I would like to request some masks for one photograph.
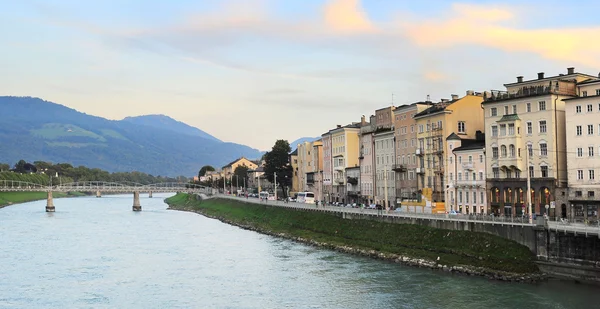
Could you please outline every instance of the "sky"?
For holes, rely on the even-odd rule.
[[[375,109],[425,100],[429,94],[432,101],[473,90],[503,89],[503,84],[516,81],[516,76],[534,79],[540,71],[548,76],[566,72],[566,67],[575,67],[578,72],[596,75],[600,70],[600,26],[596,12],[600,11],[600,1],[489,1],[313,0],[86,0],[20,1],[0,0],[0,95],[33,96],[61,104],[86,113],[112,119],[149,114],[164,114],[199,128],[225,141],[240,143],[262,150],[269,150],[277,139],[293,140],[306,136],[319,136],[339,124],[347,124],[374,113]]]

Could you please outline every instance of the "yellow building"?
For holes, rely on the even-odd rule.
[[[249,169],[252,170],[257,168],[258,164],[244,157],[242,157],[237,159],[222,167],[223,176],[226,177],[230,177],[238,166],[245,166]]]
[[[346,186],[347,184],[347,177],[345,173],[346,168],[355,167],[359,167],[359,145],[360,123],[355,123],[345,126],[339,126],[329,132],[331,135],[331,154],[333,165],[333,178],[332,201],[347,203],[350,199],[347,194]]]
[[[445,212],[445,195],[446,185],[444,173],[446,162],[451,154],[445,153],[446,146],[446,139],[450,134],[455,133],[463,139],[475,139],[477,131],[484,132],[484,115],[481,106],[483,95],[469,90],[465,96],[461,98],[453,94],[451,100],[442,100],[414,116],[417,127],[417,147],[415,151],[417,158],[417,166],[416,170],[417,178],[418,200],[406,203],[408,210],[430,212]],[[424,207],[422,210],[417,207]]]

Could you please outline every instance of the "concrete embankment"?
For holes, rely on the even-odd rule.
[[[171,209],[195,212],[246,229],[305,243],[311,245],[353,254],[366,256],[419,267],[423,267],[456,273],[486,277],[491,279],[524,282],[536,282],[545,279],[535,264],[535,257],[528,248],[500,237],[483,233],[437,229],[418,225],[394,224],[364,220],[348,220],[325,213],[304,212],[285,208],[251,204],[233,200],[215,199],[200,201],[193,195],[179,194],[166,200]]]

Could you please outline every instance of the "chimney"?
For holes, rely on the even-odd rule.
[[[362,115],[361,118],[361,124],[365,124],[366,122],[366,120],[365,115]]]
[[[448,99],[441,99],[441,103],[445,103],[449,101]]]
[[[456,100],[458,100],[459,96],[455,94],[451,94],[451,97],[453,101]]]
[[[539,74],[538,72],[538,79],[544,79],[544,72],[540,72]]]
[[[337,128],[341,128],[342,126],[338,124],[337,127]]]
[[[568,68],[567,69],[567,74],[570,75],[575,73],[575,69],[574,67],[570,67]]]
[[[522,83],[523,81],[523,76],[517,76],[517,81],[518,83]]]
[[[474,95],[474,91],[472,90],[467,90],[466,93],[466,95]]]

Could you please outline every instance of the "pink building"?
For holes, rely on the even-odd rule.
[[[328,202],[331,202],[331,195],[333,188],[333,183],[332,181],[333,177],[332,154],[332,144],[331,133],[327,132],[322,135],[322,139],[323,147],[322,145],[323,153],[323,189],[323,199]]]

